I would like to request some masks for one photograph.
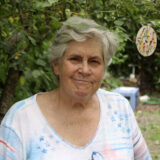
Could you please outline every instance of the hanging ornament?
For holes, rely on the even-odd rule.
[[[147,57],[145,56],[149,56],[153,54],[156,48],[157,44],[157,38],[156,33],[152,27],[148,26],[143,26],[143,28],[142,26],[138,32],[136,39],[136,43],[137,47],[138,50],[141,55]]]

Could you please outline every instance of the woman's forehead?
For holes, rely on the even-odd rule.
[[[72,41],[69,43],[67,48],[65,52],[66,55],[82,55],[95,56],[101,57],[102,55],[102,50],[101,43],[95,39],[88,39],[82,42]]]

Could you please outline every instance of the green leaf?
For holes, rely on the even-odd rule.
[[[121,26],[125,23],[123,21],[117,20],[113,23],[116,25]]]
[[[25,82],[25,80],[24,76],[21,76],[20,78],[20,82],[21,86],[23,86]]]
[[[36,64],[43,66],[46,66],[46,62],[40,59],[39,58],[36,62]]]
[[[51,29],[54,31],[60,29],[60,28],[62,25],[62,23],[57,20],[53,18],[52,19],[50,22]]]
[[[45,2],[36,2],[35,6],[37,9],[40,8],[44,8],[52,6],[52,4],[58,2],[58,0],[49,0]]]
[[[32,73],[32,74],[34,78],[38,78],[41,74],[41,71],[37,70],[34,70]]]
[[[58,2],[58,0],[48,0],[48,2],[52,5],[54,3]]]
[[[30,40],[33,45],[36,45],[36,40],[32,37],[28,35],[28,39]]]
[[[53,4],[51,4],[48,2],[37,2],[35,5],[35,6],[38,10],[38,8],[44,8],[49,7]]]
[[[65,12],[67,16],[67,18],[71,17],[71,13],[70,9],[66,8],[68,9],[65,9]]]

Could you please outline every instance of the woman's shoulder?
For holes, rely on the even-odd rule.
[[[97,93],[100,100],[104,106],[110,106],[110,108],[117,109],[123,111],[128,112],[128,109],[129,111],[131,107],[127,99],[123,96],[118,93],[113,92],[111,91],[107,91],[103,89],[99,89]]]
[[[126,101],[126,98],[120,94],[118,93],[116,93],[112,91],[108,91],[104,89],[99,89],[98,92],[97,92],[100,97],[108,98],[118,100],[122,100]]]
[[[26,113],[27,109],[29,111],[33,107],[35,103],[36,95],[34,95],[30,97],[17,102],[10,107],[10,108],[4,117],[1,123],[1,125],[10,126],[14,123],[15,119],[19,119],[20,120],[22,116],[23,118],[23,113]]]

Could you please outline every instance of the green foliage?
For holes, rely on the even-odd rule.
[[[48,56],[50,53],[50,47],[53,41],[53,38],[56,31],[61,25],[60,20],[61,20],[61,16],[59,12],[56,12],[58,8],[54,6],[59,0],[51,0],[40,2],[29,0],[31,1],[20,1],[22,0],[13,1],[7,0],[9,1],[2,1],[0,7],[0,54],[0,83],[3,87],[5,85],[8,69],[11,68],[22,71],[22,75],[19,82],[16,93],[14,101],[24,98],[33,94],[40,91],[51,90],[57,86],[53,83],[53,78],[52,71],[48,62]],[[54,7],[50,10],[46,7]],[[2,86],[0,90],[2,94]]]
[[[107,72],[105,78],[102,83],[102,88],[104,88],[104,89],[112,91],[114,89],[118,87],[123,86],[123,85],[120,79],[112,75],[111,73]]]
[[[160,105],[160,98],[159,97],[155,97],[151,96],[150,98],[151,99],[143,103],[145,104],[156,105]]]
[[[125,63],[128,58],[128,54],[124,54],[126,46],[128,40],[130,40],[129,36],[127,35],[123,29],[124,28],[118,27],[117,27],[115,31],[119,37],[119,48],[117,52],[115,57],[113,57],[113,61],[112,64],[121,64]]]
[[[33,6],[37,9],[43,9],[47,7],[51,7],[54,3],[58,2],[58,0],[47,0],[49,1],[37,2],[35,0],[35,5]]]
[[[135,64],[137,67],[136,73],[140,74],[143,69],[148,76],[148,71],[153,80],[151,84],[155,89],[159,90],[160,79],[158,75],[160,74],[160,66],[159,62],[160,54],[159,43],[158,45],[154,55],[147,58],[140,56],[137,51],[135,41],[137,32],[142,25],[149,25],[153,27],[157,33],[159,42],[160,38],[160,9],[160,2],[158,1],[155,3],[149,0],[130,0],[126,1],[112,0],[67,0],[39,0],[41,1],[31,0],[26,1],[18,0],[2,0],[0,3],[0,63],[0,95],[2,92],[2,88],[4,87],[7,76],[8,69],[11,68],[22,71],[22,75],[17,88],[14,102],[15,101],[28,96],[34,93],[41,91],[49,90],[56,87],[53,82],[52,71],[48,62],[47,58],[50,53],[50,46],[54,40],[54,36],[57,30],[61,27],[62,23],[60,23],[73,15],[76,15],[84,17],[89,17],[95,20],[99,23],[118,34],[119,38],[119,49],[116,55],[113,59],[113,63],[110,68],[110,72],[118,76],[129,75],[128,64]],[[149,67],[144,67],[144,59],[150,63]],[[116,79],[113,79],[106,83],[112,84],[116,83]],[[148,70],[152,67],[152,71]],[[117,86],[115,84],[111,87]]]

